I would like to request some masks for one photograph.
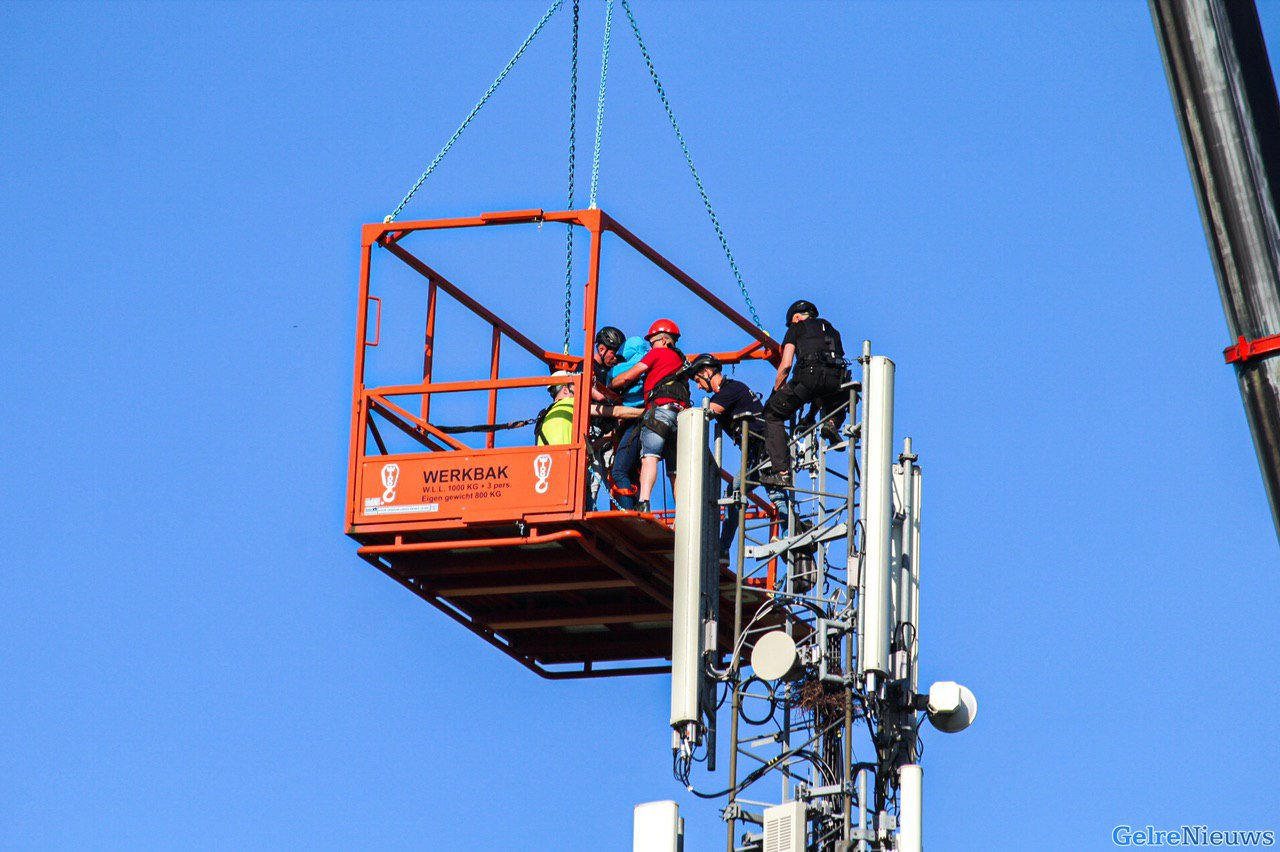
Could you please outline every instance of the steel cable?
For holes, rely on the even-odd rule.
[[[611,40],[611,25],[613,14],[613,0],[606,0],[606,11],[602,45],[600,79],[598,93],[589,198],[589,209],[597,209],[600,164],[608,68]]]
[[[564,0],[554,0],[532,31],[526,37],[512,57],[432,161],[394,210],[384,218],[384,224],[393,222],[445,157],[478,113],[482,109],[550,19],[563,4]]]
[[[627,16],[650,75],[669,120],[719,241],[741,292],[752,320],[757,328],[764,329],[748,292],[744,279],[734,258],[721,225],[712,205],[702,180],[695,166],[682,131],[678,123],[649,51],[643,39],[635,17],[627,0],[621,0],[622,6]]]
[[[580,0],[573,0],[572,7],[571,61],[570,76],[570,100],[567,209],[574,210],[575,198],[576,144],[576,124],[579,44]],[[566,223],[566,256],[563,351],[566,355],[570,352],[574,228],[573,223]]]

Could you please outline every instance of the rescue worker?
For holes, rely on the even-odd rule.
[[[569,382],[547,386],[554,402],[540,413],[535,424],[535,445],[549,445],[570,444],[574,442],[573,423],[575,400],[574,384]],[[591,402],[587,411],[592,423],[600,422],[621,423],[629,426],[638,422],[642,412],[641,408]],[[594,509],[604,476],[598,472],[606,467],[599,455],[603,439],[592,434],[595,430],[589,425],[587,447],[592,459],[588,481],[589,507]],[[561,370],[553,373],[553,378],[565,377],[572,378],[577,373]]]
[[[722,363],[709,353],[693,357],[685,370],[699,388],[711,395],[707,407],[720,427],[746,454],[748,470],[756,468],[764,451],[764,431],[761,419],[763,408],[759,395],[743,382],[724,376]],[[720,549],[722,561],[727,558],[739,521],[738,506],[732,505],[727,509],[725,521],[721,528]],[[781,527],[786,528],[788,511],[787,496],[783,490],[770,486],[765,489],[779,514]],[[748,444],[746,448],[741,447],[741,422],[738,417],[748,417]]]
[[[847,372],[840,334],[828,321],[819,317],[817,307],[808,300],[797,300],[787,310],[787,332],[783,340],[782,353],[772,393],[765,405],[764,411],[766,448],[773,470],[761,477],[762,484],[784,487],[792,485],[792,476],[785,424],[806,403],[815,403],[824,419],[848,399],[841,391]],[[830,442],[838,442],[845,413],[841,412],[823,423],[820,433]],[[793,363],[794,370],[788,379]]]
[[[604,326],[597,332],[594,343],[593,354],[595,385],[592,389],[592,400],[596,402],[614,401],[614,397],[607,393],[606,374],[619,362],[619,351],[626,339],[625,334],[618,328],[611,326]]]
[[[636,502],[640,449],[640,424],[638,419],[624,421],[612,463],[610,477],[612,481],[614,501],[621,510],[632,510]],[[625,371],[635,366],[650,349],[650,345],[642,336],[627,337],[618,352],[619,361],[608,371],[606,384],[610,383]],[[636,382],[622,393],[621,402],[624,406],[643,408],[644,404],[643,386]]]
[[[552,405],[540,413],[535,426],[535,445],[568,444],[573,442],[572,423],[575,400],[574,386],[571,381],[549,385],[548,390],[553,400]],[[592,403],[588,413],[591,418],[613,418],[628,424],[638,422],[642,412],[641,407]],[[560,370],[551,374],[553,378],[571,378],[581,374]]]
[[[591,504],[594,509],[597,494],[606,479],[606,471],[611,467],[613,448],[623,423],[614,417],[600,415],[602,409],[618,401],[618,395],[610,390],[607,385],[608,370],[618,362],[618,351],[625,340],[625,334],[615,326],[603,326],[596,334],[592,350],[593,378],[590,393],[592,404],[588,432],[588,443],[591,460],[589,467]]]
[[[678,412],[691,404],[687,378],[683,378],[684,356],[675,346],[680,336],[679,328],[673,321],[664,318],[654,321],[645,337],[652,347],[636,365],[618,375],[610,384],[613,390],[622,390],[643,377],[644,409],[640,429],[641,451],[639,493],[635,511],[650,512],[650,499],[657,480],[659,459],[665,459],[674,490],[676,471],[676,439],[675,434]]]
[[[553,400],[552,405],[542,413],[535,426],[535,445],[572,444],[572,429],[574,406],[574,387],[572,383],[547,386]],[[553,377],[571,377],[572,373],[563,370],[552,373]]]

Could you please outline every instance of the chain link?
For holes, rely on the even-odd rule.
[[[580,4],[579,0],[572,0],[572,25],[571,48],[568,174],[567,209],[574,210],[575,198],[576,144],[576,123],[578,76],[579,38]],[[566,355],[570,352],[573,270],[574,225],[566,223],[566,260],[563,351]]]
[[[600,162],[604,117],[607,79],[611,38],[611,25],[613,14],[613,0],[606,0],[606,11],[602,46],[600,80],[599,84],[589,197],[589,209],[597,209]]]
[[[535,27],[524,40],[516,52],[460,125],[454,132],[417,181],[393,211],[384,218],[384,223],[392,223],[441,162],[475,117],[495,92],[532,42],[562,5],[565,0],[554,0]]]
[[[648,49],[642,37],[635,17],[627,0],[621,0],[622,6],[627,16],[652,80],[675,133],[686,162],[690,170],[707,212],[745,302],[752,320],[757,327],[764,329],[749,294],[745,282],[733,256],[724,233],[693,161],[683,134],[679,126]]]

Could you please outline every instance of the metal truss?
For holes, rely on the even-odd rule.
[[[707,657],[707,687],[715,696],[714,707],[729,709],[728,786],[723,790],[728,852],[765,850],[765,809],[789,802],[803,802],[808,849],[829,852],[896,849],[901,768],[915,763],[919,753],[915,662],[919,472],[908,440],[892,471],[890,639],[887,664],[869,672],[860,654],[860,609],[865,592],[866,522],[861,507],[866,454],[867,411],[862,398],[872,360],[868,343],[860,360],[863,380],[846,383],[847,399],[836,411],[795,424],[790,439],[793,475],[785,513],[748,515],[748,504],[768,465],[762,454],[742,453],[739,469],[720,504],[746,518],[737,529],[734,611],[722,616],[733,621],[733,651],[723,668]],[[695,762],[715,770],[715,708],[705,715],[705,750],[693,747],[702,737],[680,741],[675,759],[676,776],[697,796],[718,797],[696,789],[689,778]],[[765,635],[783,630],[796,646],[794,670],[771,679],[753,668],[753,649]],[[834,444],[822,438],[824,424],[846,422]],[[743,421],[739,447],[752,440]],[[751,592],[764,592],[762,603],[748,600]]]

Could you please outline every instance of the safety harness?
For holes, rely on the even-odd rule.
[[[665,441],[669,439],[675,428],[659,420],[655,414],[659,406],[654,403],[657,398],[665,398],[675,400],[680,409],[689,407],[692,401],[687,378],[682,377],[681,370],[677,369],[654,385],[645,397],[645,409],[641,419],[642,428],[647,428]],[[679,357],[682,364],[687,360],[684,353],[675,346],[669,348]]]
[[[542,433],[542,429],[546,418],[554,403],[551,404],[540,411],[533,420],[534,428],[535,446],[541,442],[545,445],[546,441]]]

